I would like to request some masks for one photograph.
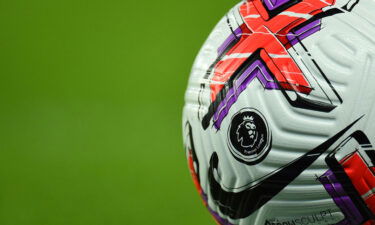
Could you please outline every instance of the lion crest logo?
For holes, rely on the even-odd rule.
[[[239,125],[236,131],[237,137],[238,142],[240,142],[241,146],[245,148],[253,148],[258,138],[259,133],[257,131],[257,127],[255,123],[254,122],[254,117],[252,116],[244,116],[243,118],[243,122],[239,124]]]

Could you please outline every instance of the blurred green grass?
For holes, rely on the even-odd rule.
[[[0,0],[0,225],[120,225],[171,224],[175,225],[214,224],[196,193],[188,171],[182,144],[181,125],[181,110],[189,72],[195,56],[209,33],[217,22],[235,2],[231,1],[171,1],[124,1],[117,0],[97,1],[67,0],[63,1],[39,0],[32,1],[20,0],[8,1]]]

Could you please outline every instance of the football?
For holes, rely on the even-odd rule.
[[[206,207],[218,224],[225,225],[329,225],[375,225],[375,152],[374,148],[375,136],[375,0],[246,0],[238,3],[220,20],[202,47],[193,66],[187,88],[183,113],[183,137],[189,168],[195,185]]]

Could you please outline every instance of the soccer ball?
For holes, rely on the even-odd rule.
[[[184,142],[190,170],[196,187],[209,211],[218,223],[224,225],[305,225],[309,224],[366,225],[375,224],[375,151],[372,145],[375,141],[375,88],[375,0],[248,0],[241,2],[228,12],[211,33],[194,63],[185,97],[186,102],[183,113],[183,126]]]

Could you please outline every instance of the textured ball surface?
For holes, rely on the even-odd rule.
[[[190,170],[197,189],[209,211],[219,224],[261,225],[274,224],[298,225],[307,224],[368,225],[375,224],[375,151],[373,145],[375,141],[374,113],[375,93],[375,0],[248,0],[241,2],[228,12],[211,33],[197,57],[192,70],[185,98],[186,103],[183,114],[183,125],[184,141]]]

